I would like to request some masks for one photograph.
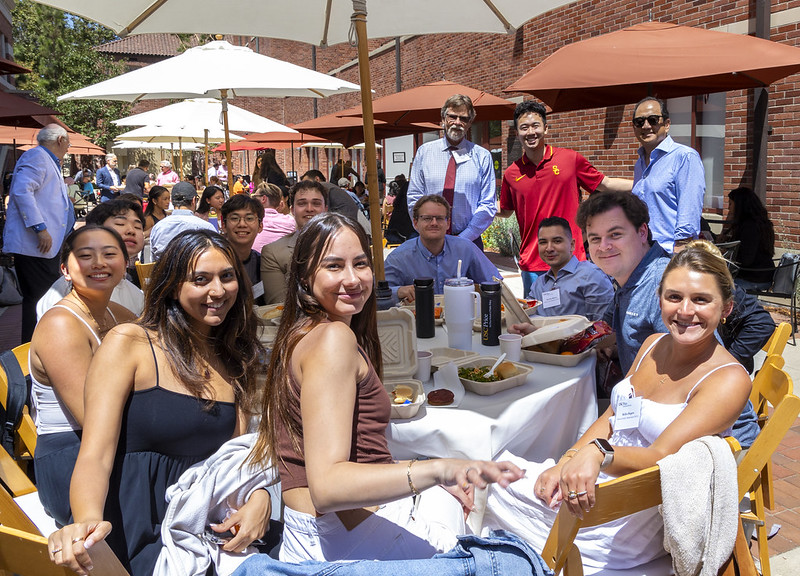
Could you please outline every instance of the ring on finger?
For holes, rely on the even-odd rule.
[[[576,497],[578,497],[585,496],[587,493],[588,492],[584,490],[576,493]]]
[[[468,477],[469,472],[476,469],[473,467],[467,467],[465,471],[465,477]]]
[[[77,537],[72,539],[72,544],[78,543],[79,542],[84,541],[85,537]]]
[[[54,555],[60,553],[62,550],[62,548],[57,548],[52,551],[53,556]]]
[[[573,500],[571,499],[575,499],[578,497],[578,493],[576,491],[572,490],[570,490],[567,495],[568,499]]]

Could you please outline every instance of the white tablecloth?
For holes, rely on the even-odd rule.
[[[468,391],[458,408],[423,406],[417,416],[408,420],[392,420],[387,431],[389,447],[394,458],[407,459],[420,456],[433,457],[449,457],[491,460],[505,450],[532,461],[542,461],[549,457],[559,458],[598,417],[594,375],[595,359],[593,354],[574,367],[564,367],[542,364],[531,364],[535,367],[523,385],[489,396],[480,396]],[[437,326],[435,339],[418,339],[418,350],[447,346],[447,337],[441,328]],[[499,356],[499,347],[480,346],[480,334],[474,333],[472,350],[481,355]],[[426,393],[432,389],[432,379],[425,384]]]

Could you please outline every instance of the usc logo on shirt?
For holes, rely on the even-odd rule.
[[[553,165],[552,168],[553,173],[557,176],[558,175],[560,174],[560,171],[557,165]]]

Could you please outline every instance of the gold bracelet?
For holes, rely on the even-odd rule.
[[[409,487],[413,495],[417,496],[421,494],[420,493],[415,486],[412,480],[411,474],[411,470],[412,466],[419,458],[413,458],[409,463],[407,467],[407,479]]]
[[[562,456],[562,458],[566,456],[571,452],[575,452],[576,454],[580,451],[578,449],[570,448],[572,449],[568,449]],[[569,456],[569,458],[572,458],[574,456]]]

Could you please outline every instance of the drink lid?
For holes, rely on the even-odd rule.
[[[499,292],[501,288],[500,284],[496,282],[485,282],[480,284],[481,292]]]
[[[445,286],[461,287],[472,286],[474,285],[474,282],[470,279],[466,277],[461,277],[457,278],[451,278],[445,280]]]
[[[414,279],[414,286],[422,288],[433,286],[433,278],[422,277],[424,278],[418,278]]]

